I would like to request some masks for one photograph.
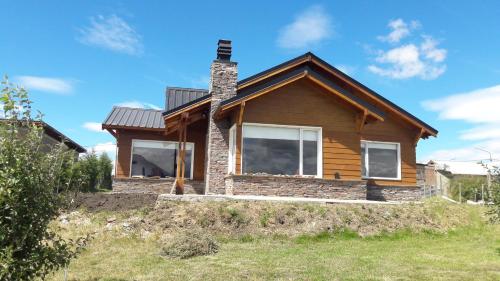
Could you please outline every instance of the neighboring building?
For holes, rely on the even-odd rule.
[[[43,142],[48,146],[44,149],[48,150],[63,141],[67,148],[73,150],[76,158],[80,153],[84,153],[86,152],[85,148],[84,148],[74,141],[60,132],[50,125],[43,121],[35,121],[34,123],[38,126],[43,127],[44,131]],[[6,119],[0,119],[0,122],[10,122],[10,120]]]
[[[237,81],[238,64],[231,60],[231,41],[219,40],[217,59],[212,62],[209,90],[177,88],[167,88],[165,110],[155,110],[119,107],[114,107],[101,126],[117,138],[117,152],[115,190],[131,187],[168,193],[174,180],[179,192],[185,186],[190,193],[192,188],[199,193],[212,194],[298,196],[349,199],[410,200],[418,198],[420,193],[416,181],[416,146],[419,139],[437,135],[438,131],[311,53],[305,54],[247,78]],[[150,178],[164,178],[168,180],[158,181]],[[149,180],[132,180],[137,177]]]
[[[471,178],[484,178],[485,181],[489,181],[489,167],[494,167],[496,163],[491,163],[487,165],[474,162],[452,161],[446,161],[432,160],[424,165],[426,173],[424,184],[429,188],[434,188],[438,190],[443,194],[446,195],[450,194],[451,188],[452,179]]]

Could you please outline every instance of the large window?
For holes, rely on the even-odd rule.
[[[242,157],[243,173],[263,173],[275,175],[306,175],[321,177],[322,173],[321,165],[322,161],[321,152],[321,128],[283,126],[267,125],[245,124],[243,127],[243,153]]]
[[[400,147],[399,143],[374,142],[370,141],[361,141],[361,148],[362,174],[364,178],[385,179],[401,179]]]
[[[177,159],[179,151],[177,142],[158,141],[138,140],[133,140],[132,145],[131,174],[132,177],[176,177]],[[192,178],[193,152],[194,147],[193,143],[186,143],[185,168],[185,178]]]
[[[230,174],[234,174],[236,169],[235,167],[236,161],[236,134],[236,125],[234,125],[230,128],[229,133],[229,146],[228,165],[228,173]]]

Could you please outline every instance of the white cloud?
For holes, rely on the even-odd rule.
[[[126,101],[121,103],[115,104],[117,106],[127,107],[134,108],[155,109],[153,110],[162,110],[162,108],[153,104],[149,103],[142,102],[138,101]]]
[[[439,112],[439,119],[463,121],[477,125],[475,127],[460,132],[459,138],[463,140],[473,142],[461,148],[441,150],[432,153],[426,158],[445,160],[449,159],[462,160],[471,160],[486,159],[490,156],[485,152],[476,148],[482,148],[492,153],[495,159],[500,158],[500,114],[498,114],[498,104],[500,104],[500,84],[492,87],[479,89],[468,92],[451,95],[447,97],[433,100],[424,101],[421,105],[425,108],[432,111]]]
[[[114,158],[116,150],[116,144],[115,144],[111,142],[108,142],[104,143],[100,143],[95,145],[95,146],[85,148],[90,152],[92,151],[95,152],[97,154],[107,153],[110,157],[110,158]]]
[[[330,16],[327,14],[321,6],[315,5],[310,7],[296,17],[293,22],[285,26],[281,31],[277,40],[277,43],[279,47],[287,49],[303,49],[319,43],[333,35],[334,31]]]
[[[81,126],[84,128],[90,131],[97,132],[105,132],[102,129],[102,125],[101,123],[93,122],[86,122]]]
[[[415,42],[399,44],[387,50],[370,50],[369,53],[375,56],[376,63],[368,66],[369,71],[378,75],[395,79],[400,79],[419,78],[427,80],[435,79],[443,74],[446,70],[445,60],[447,56],[447,50],[438,47],[439,42],[429,35],[420,35]],[[412,35],[412,32],[422,26],[418,21],[405,22],[401,19],[397,19],[389,22],[388,26],[392,30],[388,35],[376,37],[381,41],[394,44],[402,42],[401,40]]]
[[[384,36],[378,36],[377,38],[381,41],[393,43],[397,43],[402,39],[410,35],[411,31],[416,29],[420,27],[420,23],[417,21],[411,21],[409,25],[407,23],[402,20],[404,19],[398,18],[400,19],[393,20],[388,23],[388,27],[392,30],[391,31],[388,35]]]
[[[379,75],[396,79],[406,79],[416,77],[428,80],[434,79],[443,74],[446,70],[446,65],[443,63],[447,54],[447,50],[437,48],[438,42],[429,36],[425,36],[423,41],[420,46],[413,44],[408,44],[393,48],[386,51],[380,51],[374,60],[380,65],[372,65],[368,66],[368,70]]]
[[[61,94],[70,94],[73,90],[73,81],[65,79],[60,78],[48,77],[26,76],[17,76],[13,79],[19,84],[25,87],[29,90],[34,90],[52,93]]]
[[[80,30],[80,36],[78,40],[83,43],[88,45],[92,45],[107,49],[114,51],[132,55],[139,55],[143,53],[143,46],[141,37],[136,30],[129,25],[126,21],[115,15],[107,17],[99,15],[95,19],[93,16],[90,20],[90,26],[84,28]]]
[[[473,123],[500,123],[500,115],[498,112],[498,106],[500,103],[500,84],[492,87],[480,89],[468,92],[453,95],[443,98],[425,101],[421,104],[429,110],[439,112],[439,118],[453,120],[461,120]]]

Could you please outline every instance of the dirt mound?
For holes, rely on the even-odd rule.
[[[155,209],[148,213],[144,220],[146,228],[150,231],[166,233],[174,233],[180,230],[198,227],[217,235],[229,235],[233,236],[248,235],[283,235],[292,236],[317,233],[327,231],[352,230],[362,236],[366,236],[406,229],[418,232],[426,230],[444,232],[470,222],[470,212],[463,207],[439,201],[428,202],[424,204],[383,205],[332,205],[302,204],[259,202],[178,202],[166,201],[158,204]]]
[[[80,193],[73,199],[73,203],[71,205],[71,209],[78,209],[83,208],[90,212],[105,211],[121,211],[145,208],[152,208],[155,206],[158,195],[154,194],[128,193]]]

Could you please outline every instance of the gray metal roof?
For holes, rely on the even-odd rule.
[[[114,106],[111,112],[103,123],[103,125],[108,126],[115,126],[132,127],[141,128],[164,129],[165,127],[164,120],[162,114],[162,110],[144,109],[140,108],[118,107]]]
[[[208,95],[208,90],[202,89],[181,88],[175,87],[167,87],[166,94],[165,111],[169,111],[176,108],[205,96]]]

